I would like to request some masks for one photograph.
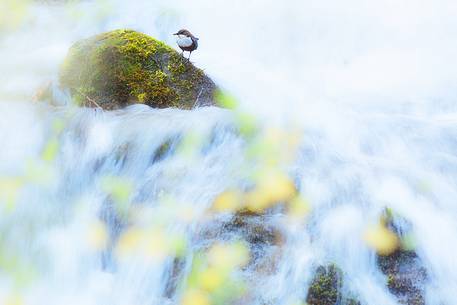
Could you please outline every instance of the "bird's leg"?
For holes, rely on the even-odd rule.
[[[192,51],[190,51],[189,54],[188,60],[190,63],[190,59]]]

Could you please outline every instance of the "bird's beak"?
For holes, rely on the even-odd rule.
[[[196,40],[199,40],[199,38],[195,37]]]
[[[178,35],[178,33],[174,33],[173,35]]]

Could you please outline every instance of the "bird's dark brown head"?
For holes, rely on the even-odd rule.
[[[176,33],[172,34],[175,35],[183,35],[187,37],[194,37],[189,31],[185,29],[182,29],[180,30]]]

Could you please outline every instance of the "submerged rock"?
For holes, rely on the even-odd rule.
[[[387,278],[387,285],[388,289],[397,299],[399,304],[414,305],[425,305],[425,296],[424,289],[427,278],[427,271],[421,259],[413,249],[403,249],[401,247],[394,252],[388,255],[377,255],[377,265]],[[412,225],[407,220],[400,216],[393,213],[390,209],[387,208],[383,216],[383,220],[391,231],[395,233],[401,241],[405,235],[411,234]]]
[[[343,282],[344,278],[343,273],[336,265],[332,264],[324,266],[320,266],[316,269],[308,290],[306,298],[306,304],[313,305],[333,305],[337,304],[344,305],[360,305],[359,301],[352,297],[343,295]]]
[[[310,285],[306,299],[307,304],[314,305],[329,305],[336,304],[341,297],[342,275],[340,270],[334,265],[330,265],[325,267],[321,266],[318,267]]]
[[[412,251],[407,251],[399,250],[392,254],[387,256],[378,256],[377,259],[378,264],[381,270],[387,277],[387,285],[390,292],[397,297],[400,304],[415,305],[425,305],[424,292],[424,284],[427,278],[427,273],[416,253]]]
[[[59,79],[61,87],[69,90],[74,100],[85,106],[94,107],[98,106],[108,110],[121,108],[131,104],[140,103],[159,108],[175,107],[185,109],[213,104],[213,97],[216,87],[213,81],[191,63],[172,48],[148,35],[131,30],[116,30],[92,37],[78,42],[73,45],[60,69]]]

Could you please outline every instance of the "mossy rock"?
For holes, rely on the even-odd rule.
[[[418,305],[425,305],[425,283],[428,277],[427,271],[421,259],[413,249],[405,249],[401,247],[394,252],[388,255],[377,255],[377,263],[379,268],[386,276],[388,289],[397,299],[399,304]],[[406,235],[411,234],[412,226],[408,221],[400,216],[393,213],[391,209],[386,208],[381,219],[391,231],[395,232],[400,240]],[[402,231],[396,227],[395,222],[396,217],[403,225]]]
[[[350,295],[343,295],[343,273],[341,269],[333,263],[325,266],[319,266],[316,270],[309,287],[306,298],[306,304],[311,305],[333,305],[337,304],[344,305],[360,305],[360,303],[357,299]]]
[[[60,70],[59,79],[61,87],[69,90],[74,100],[85,106],[99,106],[108,110],[121,108],[136,103],[142,103],[157,108],[175,107],[185,109],[190,109],[196,106],[213,105],[213,97],[216,87],[213,81],[171,47],[145,34],[131,30],[115,30],[76,42],[71,48]]]
[[[335,305],[340,298],[341,300],[342,272],[334,265],[330,265],[328,266],[320,266],[318,267],[310,285],[306,299],[307,304],[314,305]]]
[[[417,305],[424,305],[425,303],[424,288],[428,275],[423,263],[414,251],[397,250],[397,251],[387,256],[377,255],[377,261],[378,265],[382,272],[386,275],[387,281],[387,286],[389,290],[397,299],[400,304]]]

